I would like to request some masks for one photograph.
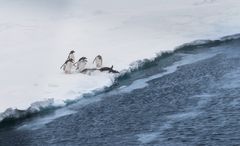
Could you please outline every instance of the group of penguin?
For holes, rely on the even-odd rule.
[[[75,63],[75,58],[74,54],[75,52],[73,49],[68,55],[67,59],[64,63],[60,68],[61,69],[63,69],[64,73],[69,74],[71,74],[75,66],[75,68],[76,72],[80,73],[89,74],[90,72],[97,71],[97,70],[101,72],[115,73],[119,73],[119,72],[113,69],[113,66],[109,67],[102,67],[103,60],[101,55],[96,56],[94,60],[93,61],[93,65],[95,62],[96,68],[86,68],[87,62],[88,62],[86,57],[82,57],[76,62]]]

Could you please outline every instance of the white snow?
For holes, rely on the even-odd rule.
[[[155,54],[162,51],[173,50],[175,47],[191,41],[202,39],[213,39],[232,34],[239,33],[240,27],[240,1],[236,0],[130,0],[121,0],[117,1],[113,0],[50,0],[0,0],[0,89],[0,113],[9,108],[27,109],[33,102],[51,99],[62,106],[64,100],[80,98],[83,93],[87,93],[93,90],[100,89],[104,86],[111,86],[114,76],[106,74],[96,74],[91,76],[78,74],[65,75],[59,68],[64,62],[69,52],[73,49],[76,51],[75,57],[78,59],[83,56],[87,57],[91,64],[95,56],[102,55],[104,66],[108,66],[113,65],[116,70],[128,69],[130,63],[140,59],[155,57]]]

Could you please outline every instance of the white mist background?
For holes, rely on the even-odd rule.
[[[75,57],[78,59],[83,56],[87,57],[90,64],[96,55],[101,54],[104,60],[104,66],[109,66],[114,65],[114,68],[118,70],[128,69],[130,63],[140,59],[156,57],[156,53],[164,51],[170,51],[181,44],[201,39],[216,39],[223,36],[239,33],[240,27],[240,1],[236,0],[126,0],[46,0],[0,0],[0,99],[0,113],[10,107],[21,109],[26,109],[32,102],[41,101],[51,98],[58,104],[63,104],[63,100],[80,98],[83,93],[87,93],[105,86],[110,86],[113,81],[113,76],[108,74],[96,74],[92,76],[77,74],[65,75],[59,68],[64,62],[69,52],[73,49],[76,51]]]

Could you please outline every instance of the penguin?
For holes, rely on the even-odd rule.
[[[64,64],[62,65],[60,69],[64,68],[63,69],[66,74],[71,74],[71,70],[73,66],[74,62],[72,58],[71,58],[67,60],[66,60]]]
[[[79,72],[82,72],[84,70],[87,63],[87,58],[85,57],[81,57],[75,64],[74,62],[74,67],[76,63],[77,64],[76,68],[77,66],[76,70]]]
[[[103,61],[102,56],[98,55],[98,57],[97,55],[93,61],[93,64],[95,61],[96,64],[96,68],[101,68],[102,66]]]
[[[79,71],[84,74],[90,75],[99,69],[93,68],[85,68],[87,69],[83,69],[82,71]]]
[[[93,72],[98,71],[103,72],[114,73],[118,73],[120,72],[115,70],[114,71],[113,66],[109,67],[103,67],[99,69],[95,68],[86,68],[79,72],[82,72],[80,73],[91,75]]]
[[[111,68],[107,67],[103,67],[99,69],[101,72],[108,71],[108,73],[119,73],[119,72],[113,69],[113,65],[112,64]]]
[[[73,62],[75,62],[75,56],[74,55],[75,51],[73,49],[71,52],[70,50],[69,56],[68,54],[67,61],[69,59],[73,59]]]

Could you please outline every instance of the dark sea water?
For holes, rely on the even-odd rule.
[[[17,145],[18,146],[39,146],[43,145],[70,146],[189,146],[201,146],[205,145],[220,146],[235,146],[240,145],[240,39],[236,39],[225,41],[213,41],[200,45],[188,45],[184,46],[173,53],[166,53],[152,61],[146,60],[139,69],[133,71],[120,77],[114,85],[102,93],[94,96],[87,96],[81,100],[66,107],[59,109],[52,110],[24,119],[9,123],[3,123],[0,129],[0,145],[5,146]]]

